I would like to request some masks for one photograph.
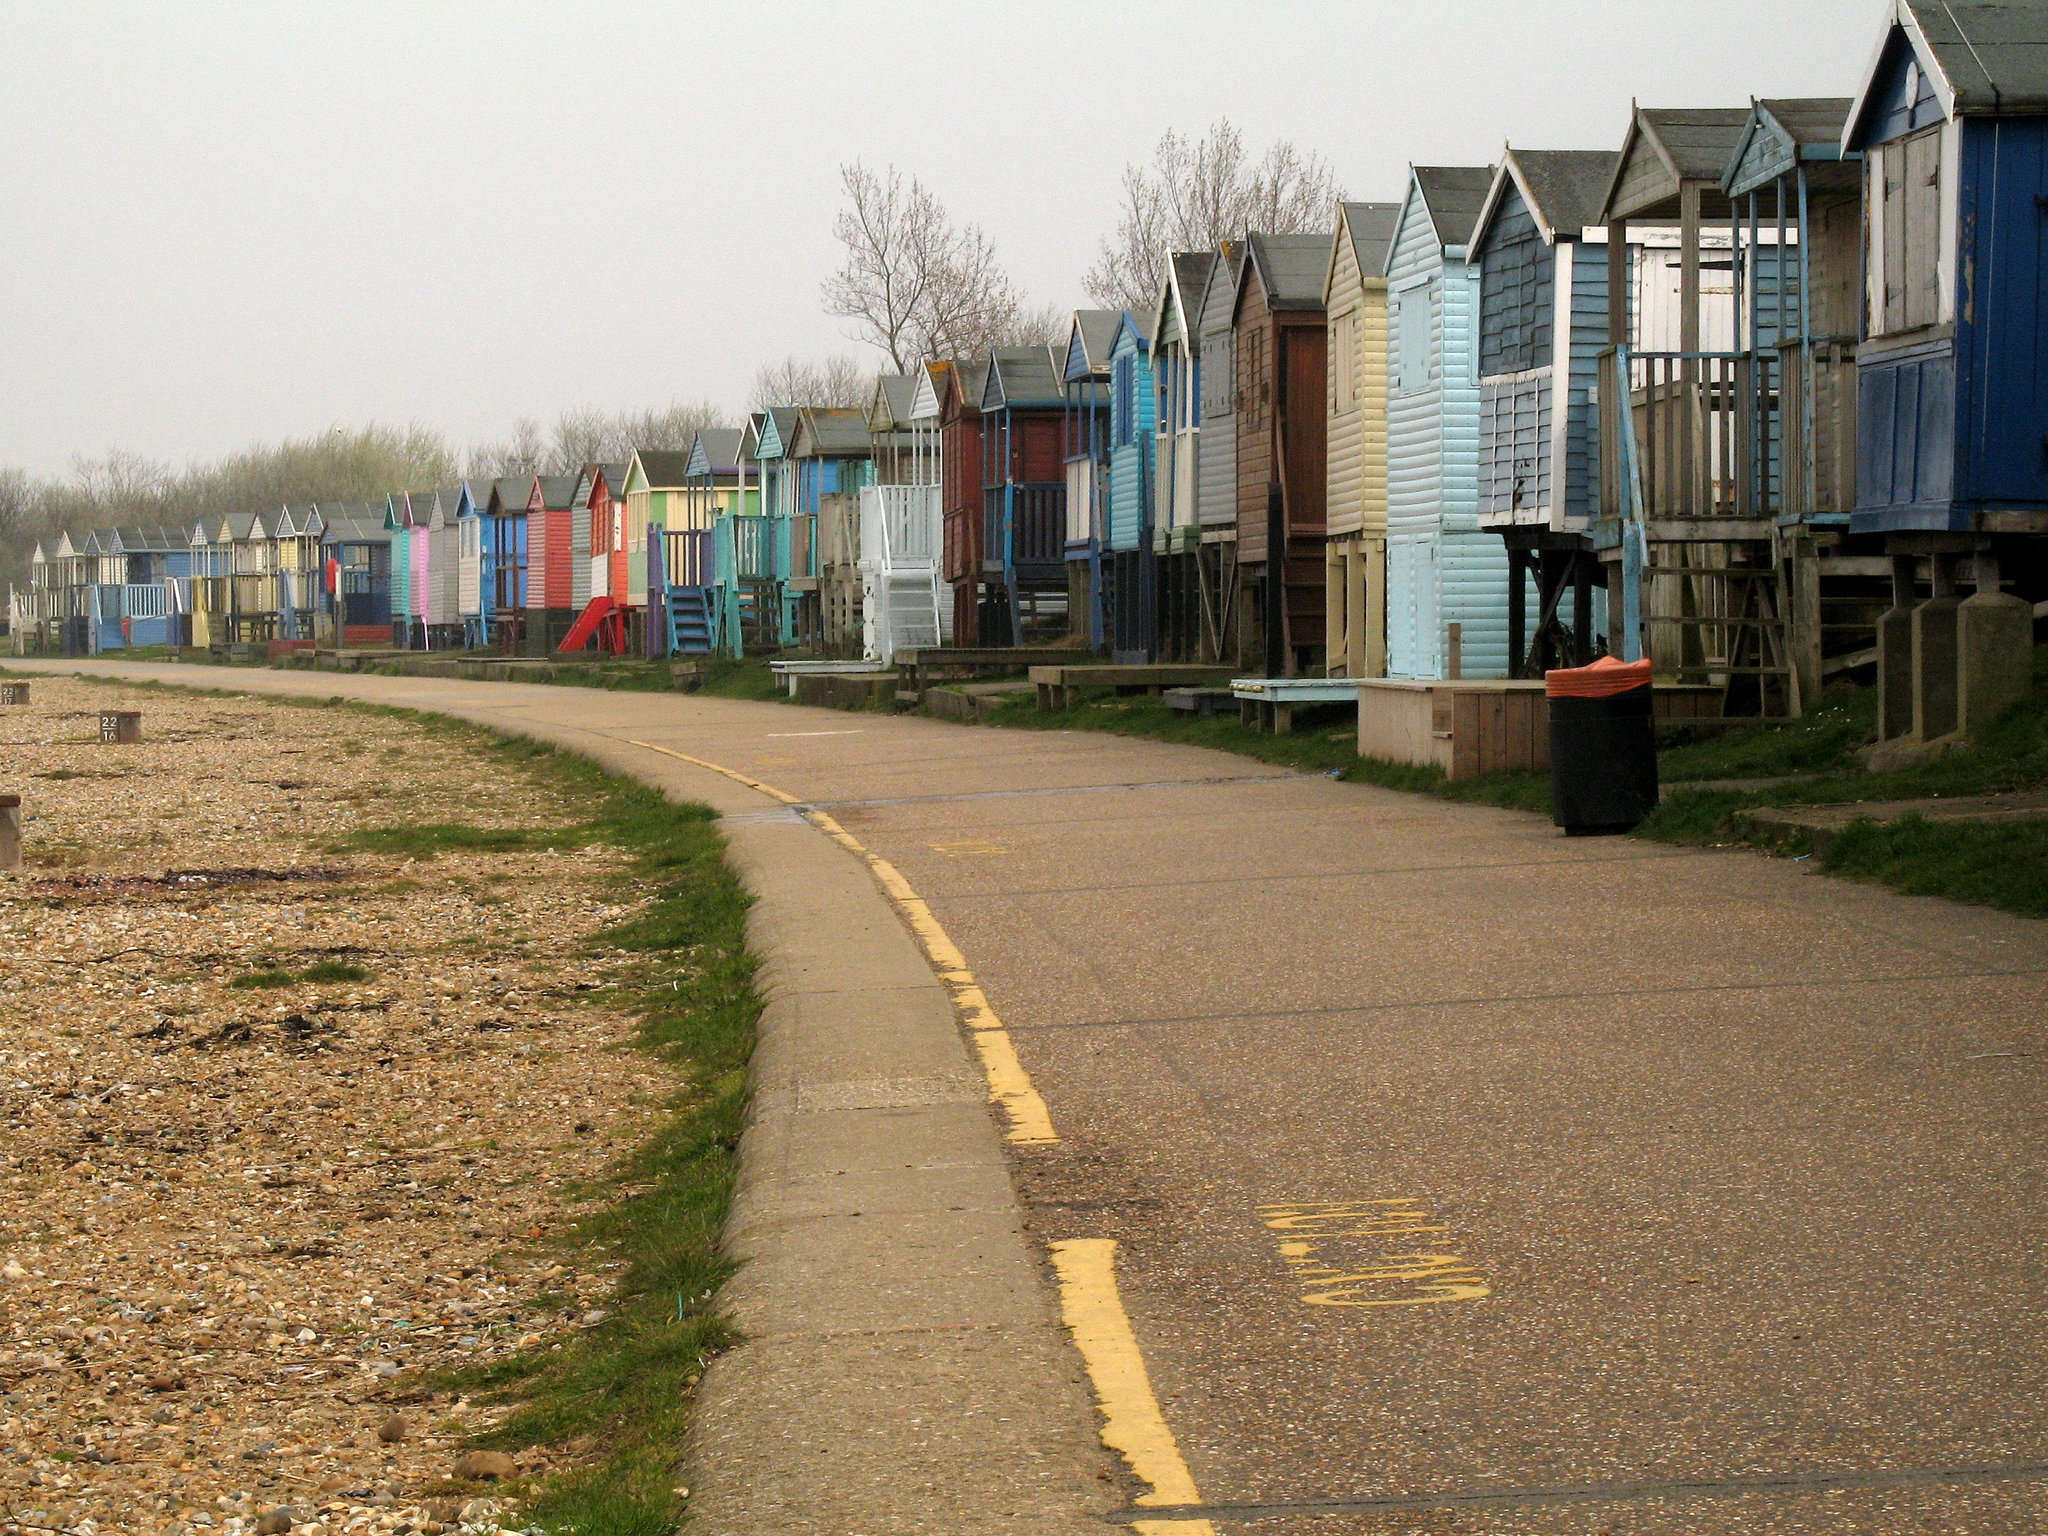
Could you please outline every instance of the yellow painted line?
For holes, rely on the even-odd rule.
[[[799,810],[808,822],[862,861],[917,938],[935,972],[951,994],[959,1019],[969,1029],[981,1059],[991,1100],[1002,1107],[1009,1121],[1008,1140],[1015,1145],[1049,1145],[1058,1143],[1048,1109],[1019,1060],[1005,1026],[987,1000],[964,957],[920,897],[893,864],[870,851],[824,811],[805,807],[797,797],[727,767],[647,742],[627,738],[629,744],[714,772]]]
[[[1074,1239],[1051,1244],[1051,1255],[1059,1278],[1062,1315],[1087,1368],[1104,1421],[1101,1437],[1105,1445],[1121,1454],[1134,1475],[1150,1487],[1133,1501],[1137,1506],[1200,1504],[1197,1487],[1158,1405],[1141,1352],[1120,1299],[1115,1273],[1116,1241],[1108,1239]],[[1216,1536],[1210,1521],[1136,1521],[1131,1528],[1145,1536]]]

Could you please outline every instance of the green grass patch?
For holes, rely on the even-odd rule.
[[[628,921],[592,939],[592,947],[638,955],[607,1000],[638,1015],[637,1044],[672,1068],[679,1083],[654,1136],[609,1172],[606,1192],[616,1197],[579,1219],[558,1242],[577,1262],[621,1265],[607,1320],[554,1350],[516,1356],[450,1379],[451,1386],[516,1404],[512,1417],[477,1443],[499,1449],[572,1442],[592,1448],[586,1463],[533,1489],[525,1507],[534,1522],[551,1532],[599,1536],[660,1536],[677,1528],[683,1509],[672,1489],[694,1386],[710,1356],[736,1337],[712,1301],[731,1268],[717,1248],[738,1167],[737,1148],[747,1106],[746,1071],[760,1007],[743,933],[748,898],[723,860],[723,845],[708,807],[672,805],[657,793],[536,743],[514,740],[487,749],[526,767],[596,813],[578,830],[630,854],[622,885],[646,903]]]
[[[765,658],[707,658],[697,662],[698,692],[718,697],[765,701],[788,701],[785,685],[777,680]]]
[[[236,977],[227,984],[232,988],[251,990],[278,988],[303,983],[329,983],[367,980],[371,973],[361,965],[331,960],[326,960],[297,971],[281,968],[265,968]]]
[[[1840,833],[1822,858],[1822,867],[1829,873],[1878,882],[1910,894],[1933,895],[1989,906],[2027,917],[2048,917],[2048,819],[1982,823],[1933,822],[1914,816],[1884,825],[1867,819],[1854,822]]]
[[[253,990],[279,988],[293,985],[298,979],[294,972],[281,969],[264,969],[235,977],[228,984],[232,989]]]
[[[1276,765],[1312,772],[1341,773],[1357,762],[1355,731],[1337,710],[1323,724],[1307,723],[1286,736],[1265,734],[1242,724],[1233,714],[1206,716],[1168,709],[1156,699],[1142,695],[1119,696],[1111,689],[1082,689],[1072,709],[1040,711],[1030,693],[1002,702],[988,713],[988,724],[1020,729],[1059,730],[1083,729],[1226,751]]]

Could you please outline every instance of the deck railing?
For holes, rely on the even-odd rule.
[[[874,485],[860,491],[860,557],[863,567],[878,570],[938,562],[942,537],[939,488],[935,485]]]
[[[768,517],[757,514],[732,514],[736,574],[740,580],[763,580],[772,578],[775,572],[773,531]]]
[[[1599,424],[1601,505],[1604,516],[1662,522],[1687,519],[1768,518],[1781,511],[1780,359],[1774,354],[1636,352],[1614,347],[1600,358]]]
[[[1019,565],[1064,561],[1066,485],[1062,482],[1028,482],[986,488],[984,495],[984,560]]]
[[[1783,406],[1783,462],[1788,468],[1783,498],[1783,512],[1803,520],[1818,516],[1846,516],[1854,510],[1856,497],[1857,413],[1857,343],[1851,339],[1823,338],[1804,343],[1792,341],[1779,348]]]
[[[667,585],[694,588],[708,587],[714,584],[716,567],[714,533],[711,528],[698,529],[665,530],[663,536],[663,568]]]

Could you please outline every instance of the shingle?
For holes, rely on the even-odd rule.
[[[1333,233],[1303,233],[1272,235],[1254,232],[1249,238],[1250,254],[1265,290],[1269,310],[1311,310],[1323,308],[1323,288],[1333,240]]]
[[[1956,95],[1957,111],[1964,113],[2039,113],[2048,109],[2048,0],[1906,0]]]
[[[1495,167],[1418,167],[1413,168],[1424,203],[1439,241],[1445,245],[1462,245],[1468,239],[1495,174]]]

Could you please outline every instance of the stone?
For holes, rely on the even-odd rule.
[[[499,1480],[513,1476],[518,1471],[512,1456],[496,1451],[478,1450],[464,1453],[454,1464],[453,1474],[457,1479],[472,1480]],[[469,1517],[466,1509],[463,1516]]]
[[[379,1440],[387,1444],[396,1444],[405,1440],[411,1427],[402,1413],[391,1413],[379,1426],[377,1433]]]
[[[267,1512],[256,1522],[255,1529],[259,1536],[274,1536],[278,1533],[289,1532],[301,1518],[299,1512],[287,1505]]]

